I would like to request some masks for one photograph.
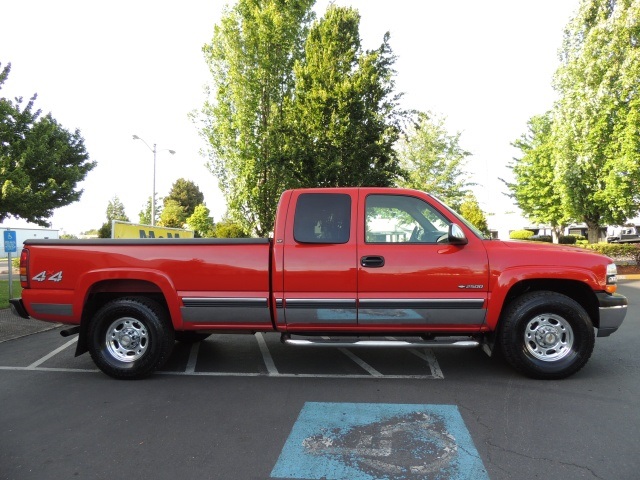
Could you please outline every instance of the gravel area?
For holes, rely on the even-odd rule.
[[[24,319],[13,314],[12,315],[11,309],[0,309],[0,343],[36,333],[56,328],[59,324],[44,322],[32,319]]]

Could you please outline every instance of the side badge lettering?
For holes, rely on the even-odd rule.
[[[49,281],[58,282],[62,281],[63,277],[63,271],[55,272],[47,271],[43,271],[31,278],[34,281],[40,282]]]

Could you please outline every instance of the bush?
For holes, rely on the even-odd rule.
[[[589,244],[584,246],[584,248],[603,254],[615,259],[626,258],[630,258],[634,260],[638,266],[640,263],[640,244],[616,244],[598,243],[596,244]]]
[[[577,237],[572,235],[567,235],[569,236],[560,236],[559,238],[559,242],[557,243],[562,244],[573,245],[577,243],[578,239]]]
[[[528,230],[516,230],[511,232],[509,236],[511,238],[509,239],[522,240],[527,240],[535,234],[532,231]]]
[[[534,241],[551,243],[553,242],[552,237],[548,235],[535,235],[531,237],[530,240]]]

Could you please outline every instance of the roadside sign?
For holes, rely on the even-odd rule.
[[[6,230],[4,232],[4,253],[16,253],[17,251],[16,231]]]

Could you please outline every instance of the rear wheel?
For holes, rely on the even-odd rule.
[[[572,299],[559,293],[547,291],[528,292],[508,305],[501,320],[499,335],[499,343],[505,358],[514,368],[528,376],[541,379],[558,379],[568,377],[582,368],[591,356],[595,342],[594,329],[590,318],[582,306]]]
[[[106,374],[118,379],[133,379],[147,376],[164,364],[171,353],[174,341],[174,332],[166,311],[156,302],[143,297],[127,297],[114,300],[103,306],[91,321],[88,328],[87,336],[89,351],[96,365]]]

